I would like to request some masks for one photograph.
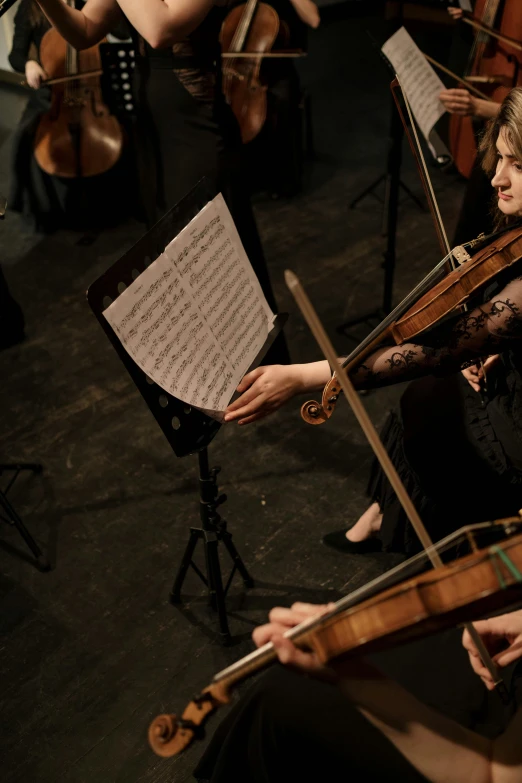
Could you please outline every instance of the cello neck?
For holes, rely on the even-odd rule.
[[[78,51],[74,48],[66,41],[65,70],[65,76],[68,77],[75,76],[78,72]],[[65,91],[66,96],[70,99],[74,98],[75,88],[74,80],[66,82]],[[75,0],[65,0],[67,6],[74,9],[75,7]]]
[[[254,15],[256,11],[258,3],[258,0],[247,0],[246,4],[231,45],[231,51],[235,52],[239,52],[243,51],[248,33],[250,29]]]

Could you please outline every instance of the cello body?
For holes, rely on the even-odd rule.
[[[265,123],[267,111],[267,87],[262,78],[262,58],[254,56],[250,58],[227,59],[223,67],[223,91],[227,102],[231,107],[239,124],[243,143],[247,143],[256,137]],[[223,22],[220,35],[220,43],[223,52],[248,52],[263,54],[270,52],[282,32],[286,34],[286,26],[281,24],[278,14],[271,5],[254,0],[249,1],[232,9]]]
[[[123,144],[123,132],[117,119],[111,114],[102,97],[100,79],[96,78],[72,79],[63,83],[52,85],[51,109],[41,117],[34,140],[34,154],[39,167],[50,175],[67,178],[89,177],[104,173],[113,167],[120,157]],[[44,34],[40,49],[40,60],[50,79],[72,76],[77,73],[80,78],[83,71],[99,70],[101,66],[98,46],[77,52],[52,28]]]
[[[512,88],[522,83],[522,55],[512,47],[489,36],[485,33],[479,32],[475,39],[466,76],[467,80],[475,82],[477,87],[495,101],[501,103]],[[522,3],[518,0],[477,0],[473,17],[504,35],[518,40],[522,39]],[[451,115],[449,135],[450,139],[450,148],[457,168],[462,175],[468,178],[474,165],[477,153],[477,148],[472,116]]]

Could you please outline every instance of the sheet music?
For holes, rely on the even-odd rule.
[[[172,240],[161,255],[104,311],[104,315],[128,352],[146,374],[165,390],[188,404],[220,418],[241,379],[265,342],[273,323],[274,318],[251,266],[223,197],[219,195],[207,204],[179,235]]]
[[[392,64],[410,104],[417,123],[426,141],[430,144],[430,135],[434,126],[446,110],[438,97],[441,91],[446,88],[404,27],[401,27],[395,34],[388,39],[382,48],[384,54]]]

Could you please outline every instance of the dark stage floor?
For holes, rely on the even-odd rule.
[[[216,640],[216,623],[194,574],[187,579],[184,609],[172,608],[167,598],[191,525],[198,522],[197,459],[176,459],[86,304],[85,288],[143,233],[142,225],[130,222],[92,238],[65,231],[49,237],[28,235],[16,215],[9,215],[0,228],[1,258],[12,290],[27,315],[27,341],[0,354],[0,460],[41,461],[44,474],[19,483],[11,498],[54,565],[46,575],[35,570],[16,531],[2,525],[0,549],[2,780],[6,783],[127,783],[188,781],[202,747],[194,747],[179,760],[156,759],[144,741],[148,724],[158,712],[179,710],[217,671],[251,649],[250,634],[274,603],[335,598],[365,582],[395,562],[390,556],[338,556],[319,545],[322,533],[353,521],[365,507],[364,489],[372,454],[344,401],[330,423],[314,429],[301,422],[298,403],[254,427],[223,427],[210,449],[212,462],[222,465],[221,486],[229,498],[223,509],[238,548],[257,582],[248,592],[235,580],[229,595],[230,623],[236,644],[223,649]],[[290,312],[287,335],[294,361],[319,359],[318,351],[282,281],[285,267],[299,273],[340,351],[349,351],[354,343],[334,335],[337,323],[374,307],[381,298],[383,247],[380,204],[371,196],[352,211],[348,202],[384,170],[389,107],[388,76],[375,52],[366,43],[365,28],[381,33],[382,19],[358,17],[351,19],[333,18],[310,36],[310,55],[300,68],[311,97],[318,157],[308,168],[306,190],[292,201],[256,201],[256,212],[281,311]],[[430,215],[404,199],[400,211],[395,301],[440,259]],[[433,170],[436,188],[451,236],[463,190],[457,175]],[[371,394],[364,401],[378,426],[402,390],[396,388]],[[426,46],[446,51],[450,32],[435,27],[426,33]],[[403,180],[420,196],[421,190],[406,147]],[[9,139],[0,150],[0,192],[6,190]]]

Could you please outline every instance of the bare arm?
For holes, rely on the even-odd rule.
[[[82,11],[77,11],[67,6],[60,0],[38,0],[47,17],[65,39],[77,49],[83,49],[93,45],[102,39],[115,25],[119,20],[122,12],[145,40],[154,48],[167,47],[182,39],[196,28],[203,20],[214,4],[213,0],[145,0],[88,0]]]
[[[38,0],[43,11],[51,23],[58,31],[62,37],[76,49],[84,49],[94,45],[104,38],[122,17],[116,0],[88,0],[82,11],[77,10],[68,6],[61,0]]]

